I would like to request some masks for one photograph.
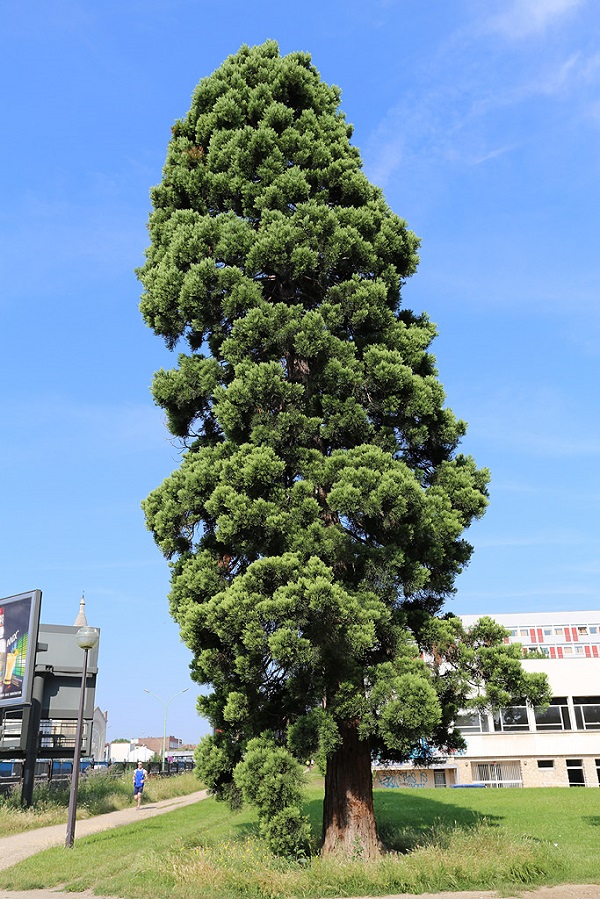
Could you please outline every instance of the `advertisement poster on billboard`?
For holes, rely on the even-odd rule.
[[[31,692],[37,646],[41,599],[41,591],[37,590],[0,599],[0,708],[23,705],[31,701]]]

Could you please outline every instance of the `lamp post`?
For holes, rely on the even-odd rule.
[[[165,766],[166,750],[167,726],[167,711],[170,704],[177,697],[188,691],[189,688],[185,688],[181,691],[173,696],[167,701],[163,700],[160,696],[144,688],[144,692],[157,698],[164,706],[163,738],[162,749],[162,763],[163,771]]]
[[[78,786],[79,776],[83,722],[89,649],[95,648],[99,638],[99,631],[92,627],[86,626],[80,628],[75,635],[78,645],[84,652],[79,708],[77,722],[72,775],[71,782],[68,813],[67,827],[65,843],[66,848],[72,848],[74,841]]]

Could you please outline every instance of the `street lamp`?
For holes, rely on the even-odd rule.
[[[177,697],[188,691],[189,688],[185,688],[181,691],[173,696],[167,701],[163,700],[160,696],[144,688],[144,692],[157,698],[164,706],[163,740],[162,745],[162,767],[164,772],[166,753],[167,721],[167,711],[170,704]]]
[[[84,657],[82,673],[79,709],[78,713],[71,783],[65,844],[66,848],[72,848],[74,841],[78,785],[79,777],[83,723],[89,650],[95,647],[99,638],[99,631],[92,627],[86,626],[80,628],[75,635],[78,645],[84,652]]]

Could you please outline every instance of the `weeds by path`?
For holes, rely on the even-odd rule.
[[[69,797],[69,787],[67,783],[53,784],[41,783],[34,786],[33,803],[31,809],[22,809],[20,805],[20,786],[0,800],[0,837],[38,828],[66,822]],[[130,773],[116,778],[100,770],[87,774],[79,780],[77,815],[79,820],[132,806],[132,786]],[[194,792],[202,787],[196,776],[191,772],[167,778],[151,778],[144,789],[144,802],[153,802]]]

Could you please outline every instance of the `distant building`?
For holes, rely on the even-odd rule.
[[[129,742],[114,742],[109,745],[108,750],[108,759],[111,763],[120,762],[135,762],[139,761],[146,762],[150,760],[155,752],[136,740],[132,740]]]
[[[135,740],[141,744],[152,750],[152,752],[159,755],[162,753],[163,745],[163,737],[140,737]],[[182,740],[171,735],[166,737],[165,747],[166,751],[175,750],[180,750],[183,746],[183,742]]]
[[[503,613],[490,616],[509,631],[509,636],[505,639],[507,643],[521,642],[526,653],[531,652],[542,653],[550,659],[600,658],[600,611],[568,612]],[[482,615],[465,615],[460,617],[466,627],[472,626]]]
[[[536,649],[536,657],[523,659],[524,670],[544,672],[548,677],[553,694],[549,709],[542,711],[523,704],[485,714],[469,711],[459,715],[456,723],[467,743],[466,750],[448,757],[442,757],[429,769],[419,769],[410,764],[376,767],[374,771],[375,785],[392,787],[411,786],[434,787],[480,784],[493,787],[550,786],[600,786],[600,611],[507,614],[489,615],[509,630],[508,643],[520,642],[529,653]],[[460,616],[465,626],[472,626],[482,615]]]

